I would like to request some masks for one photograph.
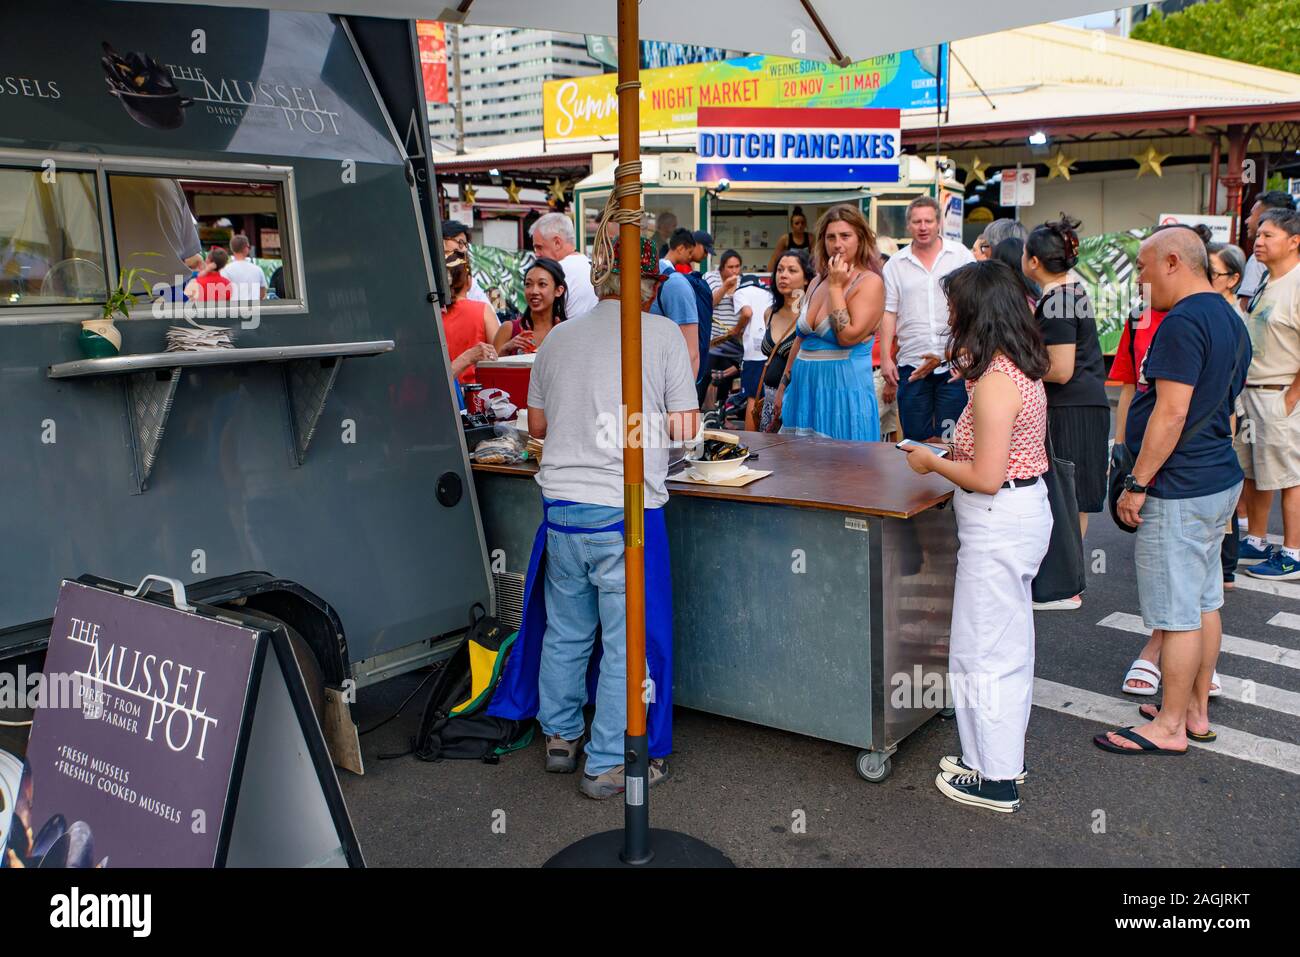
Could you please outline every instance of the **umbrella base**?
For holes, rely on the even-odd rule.
[[[652,828],[650,832],[651,859],[645,863],[628,864],[621,859],[624,843],[624,829],[616,829],[587,837],[560,851],[542,866],[549,868],[631,867],[674,868],[682,867],[701,868],[731,868],[735,866],[721,851],[691,836],[678,832]]]

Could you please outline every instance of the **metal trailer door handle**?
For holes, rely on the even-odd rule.
[[[193,612],[197,610],[195,606],[188,604],[186,596],[185,587],[182,582],[177,579],[153,574],[147,574],[135,589],[126,593],[130,597],[139,597],[147,591],[146,584],[152,581],[165,584],[171,587],[173,594],[173,603],[177,609],[188,612]]]

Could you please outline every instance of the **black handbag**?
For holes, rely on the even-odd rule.
[[[1128,525],[1119,518],[1117,508],[1119,499],[1123,493],[1125,480],[1136,464],[1135,456],[1124,443],[1116,443],[1111,447],[1108,483],[1108,508],[1115,525],[1124,532],[1135,533],[1138,526]],[[1217,407],[1213,406],[1191,427],[1184,430],[1176,446],[1170,453],[1170,458],[1190,439],[1200,432],[1218,412]],[[1236,381],[1238,368],[1244,353],[1247,336],[1244,332],[1239,336],[1231,381]],[[1130,329],[1130,349],[1135,337],[1134,329]]]
[[[1055,457],[1049,429],[1046,438],[1046,449],[1050,466],[1042,478],[1046,485],[1053,522],[1048,548],[1032,584],[1032,601],[1040,603],[1067,599],[1083,593],[1086,587],[1085,564],[1076,492],[1074,463]]]

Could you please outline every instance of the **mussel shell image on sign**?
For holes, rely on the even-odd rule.
[[[192,105],[192,100],[182,95],[173,82],[166,69],[147,53],[135,52],[119,55],[108,42],[104,42],[102,62],[110,95],[116,96],[127,114],[144,127],[156,129],[176,129],[184,123],[184,109]]]

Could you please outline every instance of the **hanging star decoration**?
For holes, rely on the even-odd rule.
[[[468,184],[463,188],[462,195],[463,201],[468,205],[472,206],[476,203],[477,195],[473,186]]]
[[[518,204],[520,201],[520,188],[512,178],[505,188],[509,201],[513,204]]]
[[[566,194],[565,185],[557,178],[550,184],[548,192],[550,204],[554,206],[564,203]]]
[[[1132,155],[1132,159],[1138,163],[1137,179],[1149,171],[1154,173],[1162,178],[1163,174],[1161,163],[1168,158],[1168,154],[1160,154],[1154,147],[1149,145],[1146,150],[1142,153]]]
[[[1058,175],[1063,177],[1068,181],[1071,177],[1071,171],[1076,161],[1072,158],[1067,157],[1061,149],[1058,150],[1048,163],[1049,174],[1048,179],[1055,179]]]
[[[971,174],[972,179],[977,180],[982,183],[987,181],[986,176],[987,164],[976,155],[972,160],[968,168]]]

